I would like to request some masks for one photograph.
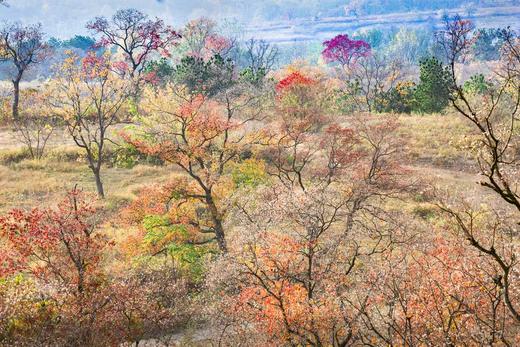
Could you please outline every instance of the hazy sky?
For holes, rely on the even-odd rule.
[[[41,22],[47,35],[62,38],[67,38],[77,34],[86,34],[85,24],[90,19],[96,16],[110,16],[117,10],[123,8],[136,8],[152,16],[157,16],[177,27],[184,23],[189,19],[204,16],[219,18],[237,13],[238,8],[247,4],[247,0],[119,0],[8,0],[9,7],[0,6],[0,21],[20,21],[24,23],[34,23]]]

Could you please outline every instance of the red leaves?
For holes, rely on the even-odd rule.
[[[296,71],[283,79],[279,81],[275,88],[278,93],[282,93],[295,87],[302,86],[306,86],[313,85],[317,83],[314,79],[307,77],[303,75],[300,72]]]
[[[491,263],[467,247],[462,242],[439,235],[430,239],[428,244],[423,244],[424,250],[410,250],[410,256],[406,260],[398,259],[395,264],[387,264],[384,272],[368,281],[374,281],[374,287],[368,290],[374,293],[371,298],[371,314],[378,318],[385,309],[381,309],[383,304],[393,308],[392,313],[388,312],[388,316],[381,316],[380,322],[388,321],[392,326],[392,332],[389,337],[390,340],[398,340],[404,331],[414,331],[411,337],[421,345],[443,345],[447,340],[454,345],[460,345],[472,339],[482,340],[489,334],[497,333],[493,329],[501,329],[500,324],[492,327],[486,324],[490,321],[499,321],[504,308],[499,287],[493,282],[492,277],[496,271]],[[395,297],[399,298],[400,305],[395,306]],[[505,317],[505,324],[515,324]],[[385,330],[384,325],[376,328]]]
[[[325,129],[324,134],[320,142],[320,146],[324,151],[324,155],[328,158],[327,168],[329,177],[337,174],[337,171],[349,168],[349,166],[362,157],[362,153],[353,146],[358,145],[360,141],[353,129],[344,127],[337,124],[332,124],[327,128]]]
[[[49,46],[44,42],[41,24],[27,26],[23,26],[19,23],[14,24],[5,26],[0,33],[0,55],[2,59],[11,61],[18,71],[25,71],[30,65],[40,63],[51,53]]]
[[[139,223],[148,215],[163,215],[168,212],[168,206],[172,198],[172,195],[175,190],[182,189],[187,184],[186,180],[176,180],[165,185],[155,185],[147,186],[140,190],[138,197],[129,204],[122,212],[122,217],[124,221],[130,224]]]
[[[109,72],[111,65],[110,61],[104,56],[97,56],[95,52],[91,51],[81,60],[82,73],[88,78],[92,79],[100,77],[104,77]]]
[[[127,62],[121,61],[117,61],[112,64],[112,68],[116,73],[120,75],[124,75],[128,72],[130,68]]]
[[[371,53],[371,48],[369,44],[362,40],[354,40],[349,38],[347,34],[343,35],[340,34],[330,40],[324,41],[323,44],[325,48],[322,52],[322,55],[326,62],[330,63],[333,62],[338,62],[343,66],[348,66],[356,62],[356,60],[362,57],[368,57]]]
[[[207,38],[206,43],[206,49],[214,54],[220,54],[231,47],[231,43],[229,39],[223,36],[216,34],[212,34]]]
[[[81,292],[89,282],[88,274],[95,274],[101,251],[105,244],[98,235],[94,234],[95,222],[92,218],[96,212],[91,200],[83,193],[77,190],[73,190],[67,194],[66,198],[60,202],[56,208],[37,209],[27,212],[20,210],[13,210],[6,216],[0,218],[0,234],[7,242],[6,246],[11,252],[3,256],[4,268],[4,273],[11,273],[19,271],[26,271],[46,282],[59,282],[65,289],[74,286]]]

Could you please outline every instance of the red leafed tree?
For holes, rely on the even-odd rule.
[[[86,199],[85,194],[77,190],[72,190],[63,201],[59,203],[56,209],[35,209],[29,212],[25,212],[21,210],[13,210],[7,216],[0,218],[0,231],[7,241],[12,254],[9,261],[13,266],[9,270],[14,272],[19,271],[26,271],[47,282],[58,281],[64,288],[76,290],[80,294],[90,286],[95,284],[101,252],[106,244],[99,234],[95,232],[95,216],[96,210],[90,200]]]
[[[317,81],[309,77],[303,75],[299,71],[295,71],[290,74],[286,77],[280,80],[275,87],[276,91],[280,94],[286,93],[289,90],[296,88],[300,86],[308,86],[313,85],[317,83]]]
[[[110,20],[103,17],[97,17],[86,25],[88,29],[101,36],[97,43],[98,46],[107,47],[114,46],[122,51],[129,66],[129,72],[132,77],[140,75],[143,69],[154,53],[159,53],[163,55],[169,55],[169,48],[176,43],[180,36],[172,27],[165,25],[163,21],[159,19],[150,20],[146,14],[134,9],[124,9],[116,12]]]
[[[327,89],[319,80],[303,75],[300,71],[295,71],[279,81],[275,87],[276,93],[275,105],[278,116],[268,128],[268,145],[263,153],[267,162],[269,163],[268,174],[279,178],[286,185],[297,185],[305,191],[304,175],[309,163],[315,158],[315,154],[319,151],[318,146],[309,146],[310,143],[320,143],[320,130],[327,122],[329,118],[326,109],[326,101],[328,97]]]
[[[358,58],[367,57],[371,54],[371,48],[369,44],[362,40],[355,40],[350,38],[345,34],[341,34],[329,40],[323,42],[324,50],[322,51],[322,55],[326,62],[339,62],[343,67],[347,67],[356,62]]]
[[[6,320],[7,324],[0,324],[0,345],[14,337],[16,342],[27,341],[27,345],[47,345],[51,339],[52,345],[69,346],[101,346],[118,345],[126,341],[138,344],[141,339],[163,335],[165,331],[172,331],[185,321],[193,307],[188,296],[189,285],[175,267],[164,264],[162,268],[127,267],[118,275],[109,275],[103,263],[104,256],[116,245],[99,231],[100,214],[92,197],[74,188],[55,208],[35,209],[29,212],[14,210],[0,218],[0,237],[4,240],[0,249],[0,279],[10,281],[17,274],[23,274],[21,285],[32,287],[32,291],[13,293],[11,299],[5,296],[0,286],[0,302],[8,307],[0,307],[0,317]],[[30,300],[27,310],[21,313],[19,306]],[[33,329],[26,329],[24,324],[34,324]],[[6,326],[11,329],[2,330]]]
[[[349,108],[356,104],[355,109],[365,110],[369,112],[373,111],[379,96],[389,92],[394,86],[396,82],[400,77],[401,64],[398,57],[388,57],[372,52],[369,44],[362,40],[354,40],[345,35],[339,35],[330,40],[323,42],[325,48],[322,53],[325,62],[330,63],[339,63],[342,69],[341,74],[346,83],[344,89],[345,95],[349,101]]]
[[[232,39],[225,37],[218,33],[216,22],[208,18],[202,17],[188,22],[181,32],[182,37],[180,49],[186,55],[208,60],[215,55],[226,57],[230,50],[234,47],[235,43]]]
[[[61,341],[67,345],[88,345],[98,343],[106,338],[111,339],[118,329],[109,330],[105,320],[110,316],[111,295],[105,280],[101,265],[103,252],[110,244],[97,230],[97,211],[91,198],[75,188],[55,208],[35,209],[31,211],[14,210],[0,218],[0,233],[9,252],[4,256],[3,275],[22,272],[37,281],[42,296],[58,318],[53,324],[56,331],[54,337],[56,341]]]
[[[50,52],[48,45],[43,41],[43,33],[40,25],[26,26],[17,23],[15,24],[5,25],[0,32],[0,61],[7,61],[13,64],[15,73],[12,77],[12,81],[14,90],[14,94],[12,106],[12,114],[15,121],[18,117],[18,110],[20,90],[20,83],[26,71],[32,66],[41,63]]]

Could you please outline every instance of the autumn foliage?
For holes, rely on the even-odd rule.
[[[97,45],[89,52],[63,50],[53,74],[44,83],[16,94],[16,119],[11,124],[29,160],[14,158],[0,162],[9,179],[2,182],[13,201],[0,204],[1,209],[23,199],[24,204],[0,214],[0,346],[127,346],[131,345],[306,346],[509,346],[520,345],[519,193],[520,179],[520,41],[513,29],[500,30],[496,38],[501,42],[500,59],[487,66],[489,71],[466,79],[478,37],[470,20],[446,17],[443,29],[436,32],[435,55],[413,67],[380,46],[375,32],[357,32],[356,40],[344,33],[323,42],[322,62],[295,61],[284,67],[276,66],[277,49],[268,42],[228,36],[219,24],[207,18],[192,20],[178,30],[137,10],[129,9],[90,21],[87,27],[96,35]],[[36,55],[24,67],[38,63],[47,47],[41,41],[40,27],[12,27],[0,32],[0,59],[13,61],[12,40],[23,42]],[[87,164],[47,156],[46,144],[52,135],[80,149]],[[30,185],[16,190],[12,177],[34,180],[46,189],[44,193]],[[453,129],[432,127],[456,113],[464,120]],[[64,192],[55,187],[70,187],[71,180],[80,182]],[[45,186],[52,176],[54,188]],[[475,177],[480,185],[471,190]]]
[[[348,35],[344,35],[340,34],[329,40],[323,42],[324,49],[322,55],[326,62],[336,62],[344,66],[349,66],[356,63],[359,58],[366,57],[371,54],[371,48],[369,44],[362,40],[357,40],[349,38]]]

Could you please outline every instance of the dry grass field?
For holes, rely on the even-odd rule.
[[[16,139],[9,128],[1,128],[0,133],[0,205],[0,213],[15,207],[23,207],[28,208],[38,206],[41,201],[51,201],[76,185],[85,190],[95,192],[95,184],[92,174],[81,155],[81,150],[72,143],[63,132],[57,131],[49,142],[46,157],[40,160],[32,160],[25,157],[22,146]],[[409,169],[412,174],[435,183],[451,184],[456,187],[471,184],[471,188],[476,188],[472,182],[477,180],[476,171],[472,166],[472,158],[464,146],[472,136],[471,129],[465,120],[455,115],[436,115],[410,116],[399,116],[400,126],[398,134],[403,140],[405,156],[402,163]],[[139,188],[146,184],[163,182],[178,172],[176,168],[165,166],[144,165],[140,164],[132,168],[104,167],[102,175],[107,192],[107,207],[117,208],[134,197]],[[395,117],[395,115],[385,115],[384,117]]]

